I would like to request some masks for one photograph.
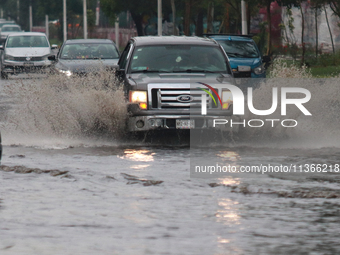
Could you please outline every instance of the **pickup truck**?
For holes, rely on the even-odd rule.
[[[206,34],[204,35],[215,40],[222,46],[229,58],[230,64],[235,78],[266,78],[266,73],[265,66],[270,60],[269,56],[262,56],[256,44],[252,38],[252,35],[239,35],[217,34]]]
[[[213,118],[232,119],[232,97],[231,92],[225,89],[224,85],[233,83],[234,79],[227,56],[221,46],[215,41],[208,38],[177,36],[148,36],[146,37],[134,37],[127,44],[119,59],[116,74],[123,84],[125,96],[128,101],[128,116],[127,127],[128,131],[133,132],[156,130],[187,129],[213,129]],[[222,131],[230,131],[237,132],[239,128],[224,126]],[[204,101],[206,114],[202,114],[202,105]]]

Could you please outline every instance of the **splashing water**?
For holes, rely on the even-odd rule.
[[[243,140],[253,140],[270,142],[275,144],[279,143],[291,147],[312,147],[316,148],[334,146],[339,148],[340,142],[340,131],[339,127],[340,119],[340,90],[338,86],[340,82],[339,78],[320,79],[292,78],[277,78],[273,79],[264,79],[259,88],[254,90],[253,95],[253,102],[255,109],[264,110],[269,109],[272,105],[272,93],[274,87],[278,88],[278,106],[275,112],[268,116],[261,116],[255,115],[248,111],[244,119],[259,119],[263,120],[270,119],[276,119],[281,121],[276,121],[273,128],[270,121],[266,123],[262,128],[255,128],[247,127],[242,130]],[[313,116],[305,116],[300,109],[294,105],[287,105],[287,115],[281,115],[281,94],[280,92],[282,87],[293,87],[304,88],[310,91],[311,95],[310,101],[304,104],[305,107]],[[297,121],[296,127],[284,127],[279,123],[285,119],[291,119]],[[288,93],[286,98],[304,98],[305,95],[298,93]],[[294,126],[293,120],[290,125],[289,121],[285,124]]]
[[[308,69],[306,65],[301,66],[303,67],[298,67],[293,61],[293,64],[288,66],[286,62],[282,59],[279,58],[274,60],[269,73],[268,77],[273,78],[312,78],[312,73],[311,75],[310,69]]]
[[[115,141],[124,131],[127,115],[124,93],[113,73],[104,71],[96,75],[90,75],[82,77],[68,78],[62,75],[50,76],[45,79],[36,79],[24,80],[20,79],[10,80],[3,92],[14,102],[12,109],[6,112],[6,120],[1,122],[3,126],[1,130],[6,144],[15,144],[36,145],[39,140],[41,144],[49,144],[53,146],[63,140],[66,147],[73,146],[70,140],[78,140],[81,144],[87,139],[98,139],[103,137],[105,141]],[[303,71],[298,78],[279,78],[262,80],[253,93],[253,102],[255,109],[264,110],[269,109],[272,104],[272,91],[274,87],[278,88],[278,106],[276,111],[268,116],[258,116],[246,111],[244,119],[259,119],[265,121],[265,126],[258,128],[247,126],[241,129],[235,142],[248,146],[261,145],[272,146],[317,148],[324,147],[339,147],[340,141],[340,131],[338,127],[340,122],[340,90],[338,86],[340,78],[318,79],[305,78]],[[282,87],[296,87],[309,89],[312,99],[304,105],[313,116],[305,116],[295,105],[287,105],[287,116],[281,116],[280,97],[280,91]],[[280,124],[283,119],[292,119],[298,122],[297,127],[285,127]],[[288,98],[304,97],[300,94],[288,94]],[[266,119],[278,119],[273,127]],[[31,140],[27,141],[29,136]]]
[[[70,138],[74,139],[95,136],[99,134],[109,135],[111,137],[116,137],[121,134],[125,126],[126,110],[126,104],[123,91],[113,73],[106,71],[101,71],[94,74],[90,74],[86,76],[69,78],[63,75],[53,75],[49,76],[45,79],[15,80],[10,80],[10,84],[4,88],[5,94],[14,100],[15,105],[12,110],[8,112],[6,126],[4,127],[5,131],[13,136],[23,134],[28,134],[35,137],[40,136],[52,138]]]

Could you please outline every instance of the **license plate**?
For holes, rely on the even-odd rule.
[[[247,72],[251,71],[251,67],[249,66],[238,66],[238,71],[241,72]]]
[[[176,120],[176,128],[179,129],[193,129],[195,127],[195,123],[193,119],[188,119],[190,120]]]
[[[23,66],[26,67],[32,67],[35,65],[32,63],[23,63]]]

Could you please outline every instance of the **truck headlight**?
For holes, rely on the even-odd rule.
[[[72,74],[73,73],[69,70],[64,71],[66,70],[57,70],[61,73],[66,74],[67,77],[70,77]]]
[[[140,108],[143,109],[147,109],[147,92],[145,91],[130,91],[129,97],[129,101],[132,103],[139,103]]]
[[[258,74],[263,74],[265,71],[263,64],[255,68],[253,69],[255,70],[253,70],[255,74],[260,75]]]
[[[231,104],[232,104],[233,100],[232,94],[229,90],[225,90],[223,91],[222,92],[222,109],[228,109]]]
[[[14,62],[14,57],[10,55],[6,54],[5,53],[4,59],[7,60],[13,60]]]

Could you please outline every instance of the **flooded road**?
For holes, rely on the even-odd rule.
[[[340,173],[334,172],[308,174],[304,173],[246,173],[207,178],[192,178],[190,174],[190,161],[206,157],[238,166],[268,164],[326,164],[333,166],[340,163],[340,151],[338,131],[337,113],[327,117],[334,119],[333,123],[326,123],[329,129],[308,129],[312,134],[307,140],[298,139],[309,124],[302,122],[303,130],[285,133],[283,138],[275,133],[265,134],[271,138],[266,141],[262,139],[240,139],[231,143],[215,146],[190,148],[187,143],[155,143],[127,141],[119,137],[124,111],[114,94],[98,91],[90,96],[70,90],[61,97],[48,87],[41,87],[43,80],[13,80],[1,81],[1,128],[4,150],[0,171],[0,254],[187,254],[339,254],[340,186]],[[104,106],[110,102],[115,105],[115,112],[109,112]],[[116,135],[94,131],[105,127]],[[105,118],[111,114],[115,116],[114,120]],[[39,89],[31,84],[40,84]],[[73,96],[82,94],[83,98]],[[97,98],[91,102],[91,96]]]

